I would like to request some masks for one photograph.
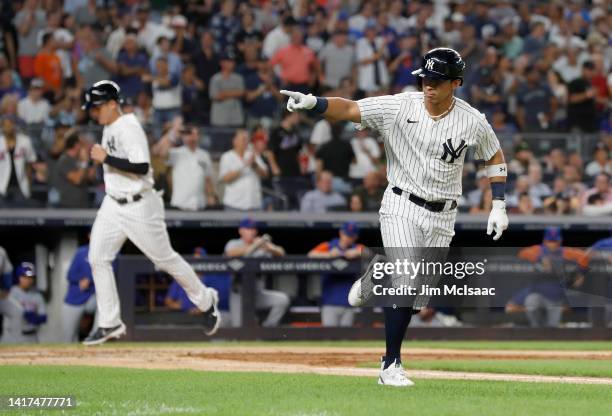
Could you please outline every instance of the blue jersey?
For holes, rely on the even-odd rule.
[[[329,275],[322,275],[322,285],[321,304],[325,305],[344,306],[349,307],[348,296],[350,289],[355,280],[355,276],[351,274],[339,274]],[[349,249],[352,249],[361,246],[357,244],[354,244],[346,249],[342,249],[339,245],[339,239],[337,238],[330,241],[319,244],[314,250],[318,252],[330,252],[333,248],[337,248],[342,253]]]
[[[85,245],[78,248],[74,256],[68,272],[67,277],[69,284],[67,293],[64,302],[71,305],[83,305],[95,292],[91,268],[88,261],[88,254],[89,246]],[[90,286],[84,291],[80,291],[79,282],[82,278],[86,278],[90,280]]]
[[[219,295],[219,310],[224,311],[229,311],[229,298],[231,286],[231,275],[226,273],[207,273],[206,275],[200,276],[201,281],[207,286],[217,290]],[[196,307],[189,299],[183,288],[175,281],[173,281],[168,290],[167,297],[180,303],[182,311],[186,312]]]
[[[591,250],[604,251],[612,251],[612,237],[604,239],[603,239],[596,242],[591,248]]]

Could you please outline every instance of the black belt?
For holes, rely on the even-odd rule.
[[[116,198],[111,196],[111,198],[115,200],[118,204],[123,205],[127,204],[129,202],[136,202],[142,199],[143,198],[142,194],[135,194],[131,199],[123,198]]]
[[[409,194],[409,200],[415,204],[433,212],[439,212],[443,211],[446,205],[446,202],[438,201],[440,202],[428,201],[413,194]],[[405,191],[397,187],[393,187],[392,190],[394,194],[401,196]],[[452,201],[450,208],[450,210],[454,209],[458,206],[456,201]]]
[[[37,331],[37,329],[32,329],[34,330],[24,330],[22,331],[22,335],[27,336],[36,335]]]

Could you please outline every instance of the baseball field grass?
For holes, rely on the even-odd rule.
[[[77,408],[63,413],[70,415],[317,415],[325,416],[394,415],[488,415],[555,415],[612,415],[612,342],[421,342],[409,341],[404,363],[417,385],[406,389],[378,386],[375,368],[381,342],[246,342],[168,343],[114,343],[91,349],[78,346],[0,346],[0,396],[75,396]],[[20,411],[0,409],[0,414],[31,415],[62,414],[57,411]],[[520,375],[543,376],[539,379],[519,381]],[[453,379],[452,374],[467,374],[471,379]],[[321,374],[335,361],[334,372]],[[498,374],[495,380],[483,378],[490,374]]]
[[[182,414],[205,415],[388,415],[411,414],[440,416],[445,415],[608,415],[612,414],[611,386],[569,385],[549,383],[521,383],[466,381],[422,380],[411,389],[395,389],[378,386],[372,378],[299,374],[230,373],[160,370],[119,369],[57,366],[5,366],[0,371],[1,379],[11,383],[3,383],[2,394],[34,395],[69,394],[75,396],[78,408],[68,414],[99,415],[178,415]],[[37,412],[15,414],[43,414]]]

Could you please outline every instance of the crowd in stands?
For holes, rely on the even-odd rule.
[[[118,83],[125,98],[124,112],[134,112],[149,134],[157,187],[165,189],[168,204],[179,209],[294,210],[317,213],[333,210],[376,211],[386,182],[383,145],[372,131],[356,132],[352,126],[285,112],[280,88],[355,99],[367,96],[417,90],[417,80],[410,72],[419,67],[422,54],[437,45],[458,49],[467,64],[466,80],[456,94],[483,112],[502,141],[510,167],[508,206],[515,213],[610,215],[612,211],[612,139],[610,125],[612,86],[611,15],[608,2],[509,2],[455,1],[263,0],[183,1],[26,0],[1,2],[0,21],[0,207],[95,207],[103,193],[100,170],[91,165],[88,149],[101,137],[88,115],[80,109],[82,90],[97,80],[111,79]],[[491,195],[478,163],[466,164],[461,211],[488,213]],[[564,137],[587,136],[576,150],[552,140],[549,150],[533,144],[551,132]],[[201,148],[204,134],[218,142],[220,131],[230,131],[231,143],[221,147],[225,154],[212,154]]]

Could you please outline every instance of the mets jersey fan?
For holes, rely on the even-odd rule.
[[[422,67],[412,73],[418,77],[422,91],[387,96],[371,97],[356,101],[336,97],[330,98],[318,97],[285,90],[280,92],[289,97],[286,108],[290,111],[309,111],[317,113],[332,121],[352,121],[362,128],[377,130],[384,140],[387,162],[388,187],[385,192],[379,213],[382,239],[388,257],[390,248],[431,247],[448,247],[454,234],[457,200],[461,194],[462,169],[467,147],[474,147],[476,158],[484,160],[491,185],[493,201],[486,234],[494,233],[493,239],[498,240],[509,224],[505,208],[505,185],[507,169],[499,143],[485,116],[464,101],[454,97],[454,90],[463,83],[465,64],[458,52],[448,48],[436,48],[424,55]],[[412,307],[384,307],[386,342],[386,354],[382,359],[379,383],[394,386],[409,386],[413,384],[406,376],[401,365],[400,349],[407,328],[414,310],[426,307],[429,297],[416,297],[412,301]],[[372,293],[364,289],[371,280],[371,268],[366,272],[353,286],[349,294],[349,303],[354,306],[363,305]]]
[[[2,337],[0,339],[0,343],[38,343],[38,333],[40,326],[47,322],[46,304],[42,295],[35,287],[35,282],[36,274],[34,264],[27,262],[23,262],[16,268],[15,273],[17,280],[16,284],[11,287],[7,297],[3,299],[0,296],[0,313],[5,317]]]
[[[126,329],[120,318],[120,305],[112,265],[113,260],[127,238],[131,241],[160,269],[170,274],[185,290],[189,298],[203,313],[205,332],[211,336],[219,327],[218,296],[216,290],[204,286],[190,266],[171,246],[164,219],[165,215],[162,198],[153,189],[153,180],[149,150],[146,134],[134,114],[122,114],[120,89],[113,81],[102,80],[92,85],[85,94],[83,108],[89,109],[93,118],[104,127],[101,146],[97,144],[92,147],[91,156],[94,161],[103,165],[106,195],[96,217],[90,236],[89,260],[95,285],[98,314],[98,330],[84,341],[84,345],[95,345],[123,335]]]

